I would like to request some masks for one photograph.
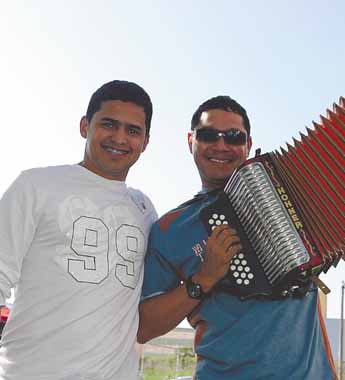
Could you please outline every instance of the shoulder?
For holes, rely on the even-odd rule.
[[[129,187],[128,190],[130,196],[132,200],[144,215],[150,213],[155,215],[155,219],[157,219],[157,214],[154,206],[150,198],[141,191],[140,190]]]
[[[11,186],[12,188],[16,188],[35,187],[36,184],[42,182],[43,180],[47,182],[47,177],[54,177],[59,167],[38,167],[36,168],[32,168],[21,171],[19,175],[16,177]]]
[[[204,226],[199,213],[206,207],[207,207],[217,199],[219,191],[218,192],[206,193],[199,193],[190,199],[165,214],[157,220],[153,227],[153,235],[164,235],[175,239],[177,235],[181,239],[187,238],[193,233],[204,233]]]
[[[170,227],[177,226],[178,221],[184,220],[188,212],[193,212],[194,208],[199,204],[200,204],[200,200],[194,197],[166,213],[158,219],[155,224],[159,229],[163,233],[168,231]]]
[[[46,180],[47,178],[51,177],[53,178],[58,175],[63,175],[70,171],[73,166],[74,165],[58,165],[60,166],[56,166],[38,167],[29,169],[22,171],[21,176],[20,174],[21,177],[27,179],[25,180],[30,180],[30,179],[34,181],[43,178]]]

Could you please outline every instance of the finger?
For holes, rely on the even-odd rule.
[[[220,235],[221,237],[222,232],[228,229],[229,227],[225,225],[221,225],[219,226],[218,226],[213,230],[211,234],[208,238],[208,245],[210,244],[214,244],[219,238]]]
[[[225,224],[223,224],[215,227],[213,231],[212,230],[211,237],[212,237],[217,239],[223,232],[229,229],[229,226]]]
[[[229,260],[231,261],[232,258],[236,255],[242,251],[242,246],[239,242],[238,244],[231,245],[226,249],[226,253]]]
[[[238,234],[233,232],[228,231],[217,238],[217,243],[225,248],[233,244],[237,244],[240,242],[240,238]]]
[[[226,232],[227,233],[236,234],[236,230],[232,228],[225,224],[224,224],[216,227],[211,234],[210,238],[208,239],[217,239],[221,236]]]

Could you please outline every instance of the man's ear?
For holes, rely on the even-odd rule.
[[[252,146],[252,138],[251,135],[248,139],[247,143],[248,155],[247,153],[248,157]]]
[[[87,137],[87,135],[89,124],[87,119],[86,116],[83,116],[80,121],[80,133],[82,137],[86,139]]]
[[[192,132],[188,132],[187,139],[188,137],[188,142],[190,153],[194,152],[192,150],[192,143],[193,137]]]

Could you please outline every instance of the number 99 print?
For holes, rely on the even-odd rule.
[[[126,224],[121,225],[116,229],[113,245],[110,239],[109,227],[100,218],[81,216],[73,222],[73,229],[71,242],[70,246],[71,250],[71,254],[67,259],[67,271],[76,281],[97,284],[101,283],[109,274],[109,255],[115,256],[115,271],[114,276],[123,286],[134,289],[137,283],[144,255],[145,245],[145,236],[138,226]],[[110,251],[110,246],[114,247],[115,252]]]

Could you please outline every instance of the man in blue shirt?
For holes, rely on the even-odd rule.
[[[194,114],[188,139],[189,147],[201,177],[202,189],[197,196],[163,216],[152,229],[145,266],[145,274],[140,314],[138,341],[143,343],[174,328],[186,317],[195,329],[195,349],[197,356],[195,380],[336,380],[333,362],[319,306],[317,291],[313,286],[306,296],[297,298],[291,295],[283,299],[251,299],[243,302],[237,297],[214,287],[228,272],[230,260],[241,251],[241,243],[236,231],[225,225],[217,226],[209,237],[200,217],[200,212],[214,201],[235,169],[247,159],[252,145],[250,133],[250,122],[244,108],[228,96],[219,96],[203,102]]]

